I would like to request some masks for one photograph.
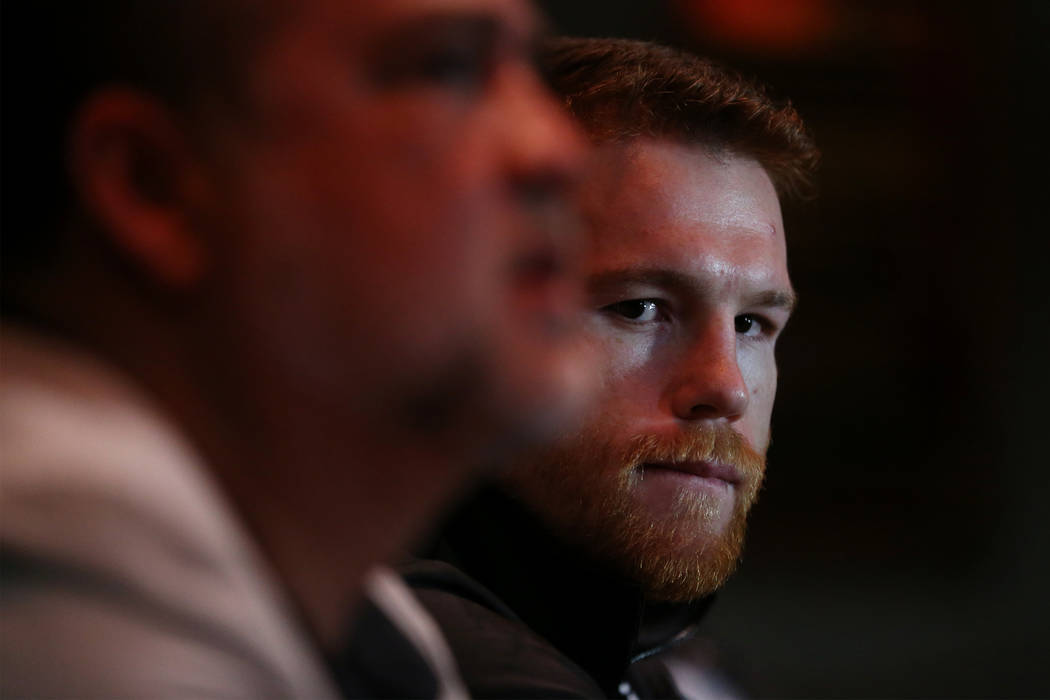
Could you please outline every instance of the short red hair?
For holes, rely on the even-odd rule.
[[[765,168],[780,195],[799,196],[809,194],[819,153],[792,104],[771,99],[764,88],[715,63],[686,52],[647,42],[619,39],[559,38],[549,41],[543,56],[544,69],[554,90],[564,98],[567,108],[598,143],[645,137],[666,138],[701,144],[717,157],[729,153],[753,158]]]

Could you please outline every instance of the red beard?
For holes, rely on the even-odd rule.
[[[585,546],[594,554],[638,582],[651,600],[690,601],[716,590],[735,569],[742,548],[748,513],[760,489],[765,469],[765,458],[728,426],[698,427],[672,436],[643,435],[625,440],[610,441],[610,426],[595,426],[511,470],[507,478],[514,488],[560,535]],[[654,511],[642,500],[647,463],[712,462],[734,467],[741,480],[733,488],[732,511],[724,525],[720,505],[702,490],[680,489],[667,508]]]

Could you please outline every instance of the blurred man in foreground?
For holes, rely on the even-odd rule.
[[[548,61],[554,87],[598,146],[596,164],[582,191],[584,221],[592,241],[584,268],[589,300],[584,333],[594,349],[603,382],[582,431],[567,431],[554,448],[518,462],[496,488],[467,503],[449,522],[431,560],[409,569],[409,578],[445,630],[472,693],[483,697],[671,697],[679,693],[659,656],[691,636],[711,594],[728,578],[740,554],[746,518],[761,485],[777,378],[774,347],[796,301],[787,270],[784,231],[778,197],[803,187],[817,155],[795,111],[768,98],[762,90],[699,58],[651,44],[616,40],[565,40],[555,44]]]
[[[346,630],[364,589],[400,630],[365,646],[391,668],[398,664],[383,653],[407,635],[425,671],[448,669],[447,650],[396,578],[370,570],[414,535],[480,462],[564,419],[586,376],[568,331],[578,295],[569,272],[574,248],[561,198],[577,167],[583,145],[530,64],[535,18],[520,0],[130,1],[64,5],[59,17],[40,3],[4,2],[4,201],[2,475],[3,592],[0,683],[4,697],[328,697],[338,692],[322,658],[347,648]],[[380,664],[338,658],[345,694],[446,694],[455,690],[421,674],[421,685],[389,688]]]

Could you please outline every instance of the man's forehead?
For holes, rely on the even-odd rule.
[[[775,191],[764,170],[753,160],[730,157],[719,160],[699,146],[661,141],[639,141],[600,148],[594,179],[584,187],[584,209],[591,231],[589,272],[604,280],[633,278],[651,281],[693,278],[687,286],[696,287],[702,279],[730,281],[751,289],[768,289],[790,295],[783,227]]]
[[[686,246],[694,239],[705,237],[712,239],[754,237],[757,243],[784,246],[784,232],[778,197],[769,176],[754,159],[731,155],[717,158],[701,146],[664,141],[636,140],[625,144],[610,144],[597,149],[591,176],[585,183],[582,195],[584,213],[595,228],[595,245],[619,245],[618,237],[633,238],[646,234],[672,245],[677,237]]]

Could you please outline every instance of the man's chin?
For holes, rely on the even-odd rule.
[[[534,328],[532,334],[520,333],[510,345],[512,349],[503,353],[493,353],[495,375],[499,375],[504,387],[502,407],[522,424],[530,427],[542,443],[546,443],[557,433],[570,432],[578,428],[590,403],[599,380],[590,351],[577,332],[569,329],[551,329],[547,332]]]
[[[710,594],[722,586],[736,568],[742,547],[743,535],[742,525],[734,530],[735,522],[725,531],[714,532],[707,524],[692,521],[687,525],[681,522],[659,523],[649,531],[649,537],[626,541],[614,556],[615,563],[641,586],[647,598],[654,601],[683,602],[695,600]]]
[[[644,436],[623,442],[607,440],[615,426],[601,424],[566,438],[545,452],[513,465],[505,475],[505,486],[515,492],[539,514],[554,531],[638,584],[652,600],[685,601],[701,598],[719,588],[735,569],[742,547],[747,515],[761,482],[764,460],[731,430],[698,432],[676,438]],[[728,480],[718,473],[720,465],[736,465]],[[692,467],[684,475],[681,469],[660,466],[665,464]]]
[[[646,554],[635,562],[636,577],[647,599],[655,601],[674,602],[686,602],[696,600],[712,593],[721,587],[735,570],[739,557],[739,549],[727,547],[721,542],[702,551],[680,552],[655,552]]]
[[[739,486],[719,479],[701,477],[677,470],[645,467],[641,472],[641,477],[634,486],[629,509],[639,512],[641,521],[650,525],[655,537],[668,540],[668,550],[690,551],[704,548],[703,541],[718,540],[726,536],[740,499]]]

